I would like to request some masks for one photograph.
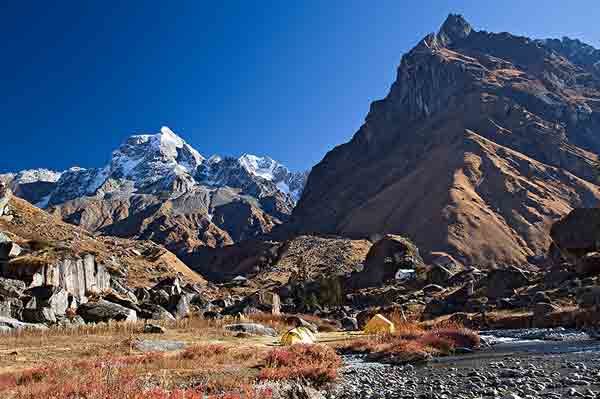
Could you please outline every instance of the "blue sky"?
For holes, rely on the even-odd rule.
[[[102,166],[109,158],[111,152],[130,134],[155,132],[166,124],[207,157],[212,154],[237,155],[245,152],[270,155],[296,170],[307,168],[318,162],[334,146],[348,140],[362,123],[371,102],[386,95],[402,55],[428,33],[437,30],[449,12],[462,13],[477,30],[506,31],[538,38],[567,36],[578,38],[600,48],[600,7],[597,0],[481,1],[301,1],[297,2],[259,1],[67,1],[50,2],[6,0],[0,8],[0,33],[3,40],[0,87],[1,98],[0,172],[43,166],[60,170],[75,165],[86,167]]]

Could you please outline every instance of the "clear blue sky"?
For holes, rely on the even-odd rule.
[[[0,84],[1,100],[0,172],[39,167],[63,169],[73,165],[91,167],[104,165],[113,149],[132,133],[153,132],[167,124],[203,154],[239,155],[244,152],[269,155],[296,169],[307,168],[320,160],[330,148],[348,140],[362,123],[370,102],[386,95],[402,55],[428,33],[437,30],[449,12],[462,13],[478,30],[507,31],[537,38],[570,35],[600,48],[600,5],[597,0],[439,1],[256,1],[76,1],[60,0],[56,2],[4,0],[0,9],[0,34],[3,41]]]

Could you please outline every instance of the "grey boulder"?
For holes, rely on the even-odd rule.
[[[358,322],[356,318],[350,317],[346,317],[341,320],[342,329],[346,331],[357,331],[358,329]]]
[[[34,329],[47,329],[46,325],[22,322],[16,319],[8,317],[0,317],[0,329],[5,331],[8,329],[12,330],[27,329],[29,328]]]
[[[0,295],[8,297],[12,297],[17,298],[23,295],[23,293],[26,289],[26,285],[23,281],[5,278],[0,277]]]
[[[140,308],[139,317],[143,319],[154,320],[175,320],[175,317],[163,307],[159,305],[150,303],[143,303],[139,306]]]
[[[143,329],[143,333],[148,334],[162,334],[166,333],[166,329],[164,327],[154,324],[146,324]]]
[[[22,315],[24,322],[35,323],[53,324],[57,322],[56,316],[52,308],[48,307],[44,307],[37,309],[23,309]]]
[[[224,327],[225,330],[233,332],[240,332],[252,335],[263,336],[270,336],[274,337],[278,335],[276,331],[272,328],[256,323],[240,323],[236,324],[226,325]]]
[[[135,310],[104,300],[100,300],[96,302],[90,302],[80,305],[77,311],[80,316],[87,322],[92,322],[96,323],[101,322],[107,322],[112,320],[119,321],[126,321],[130,322],[137,321],[137,314]]]
[[[56,316],[62,316],[66,314],[66,311],[69,305],[69,296],[66,290],[59,287],[46,285],[46,286],[33,287],[24,292],[34,299],[25,307],[30,308],[34,307],[39,309],[46,307],[50,307]]]

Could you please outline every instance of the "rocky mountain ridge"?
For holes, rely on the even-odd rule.
[[[62,172],[55,172],[44,169],[22,171],[15,174],[0,175],[0,179],[6,183],[15,194],[59,216],[64,220],[93,232],[127,238],[149,239],[164,245],[179,254],[190,252],[201,246],[220,246],[266,233],[288,218],[302,190],[307,173],[292,172],[271,158],[245,154],[239,158],[213,156],[207,159],[166,126],[158,134],[132,135],[113,153],[110,162],[102,168],[85,169],[74,167]]]
[[[366,237],[376,234],[393,233],[411,236],[428,261],[434,251],[447,252],[464,263],[488,266],[500,263],[524,265],[546,251],[550,243],[548,231],[552,223],[576,207],[596,206],[600,197],[595,168],[600,150],[600,81],[594,69],[595,53],[579,43],[567,41],[540,41],[510,34],[476,31],[461,15],[450,15],[437,33],[428,35],[403,57],[388,96],[372,104],[364,124],[349,142],[333,149],[311,172],[302,197],[294,211],[289,230],[296,234],[313,233]]]

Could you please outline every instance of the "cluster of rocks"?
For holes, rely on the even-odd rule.
[[[360,359],[346,357],[346,366],[342,369],[340,383],[325,397],[338,399],[353,398],[429,398],[433,399],[458,398],[536,399],[541,398],[599,398],[598,373],[600,369],[600,360],[595,356],[580,354],[564,354],[560,356],[512,356],[480,358],[476,362],[465,358],[439,365],[433,363],[419,367],[409,365],[402,367],[370,363],[365,363]]]

